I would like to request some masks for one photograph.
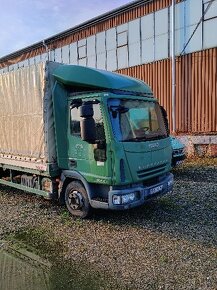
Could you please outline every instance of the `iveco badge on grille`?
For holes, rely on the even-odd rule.
[[[158,148],[159,147],[159,143],[157,142],[149,144],[149,148]]]

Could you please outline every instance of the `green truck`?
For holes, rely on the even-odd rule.
[[[173,176],[170,172],[171,168],[172,149],[166,121],[161,107],[148,86],[140,80],[118,74],[86,67],[60,64],[53,62],[47,62],[18,69],[18,70],[0,75],[0,183],[7,185],[65,203],[69,211],[72,215],[84,218],[88,216],[92,208],[119,210],[127,209],[141,205],[149,198],[172,191],[173,185]]]

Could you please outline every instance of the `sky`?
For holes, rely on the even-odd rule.
[[[99,15],[126,4],[132,2],[132,0],[79,0],[4,0],[0,0],[0,58],[18,50],[52,36],[67,29],[71,28]]]

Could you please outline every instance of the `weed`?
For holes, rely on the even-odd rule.
[[[66,225],[70,225],[72,220],[72,217],[68,211],[64,209],[65,210],[62,210],[60,214],[61,220],[62,223]]]

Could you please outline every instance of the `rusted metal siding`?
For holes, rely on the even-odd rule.
[[[138,7],[129,10],[105,21],[100,22],[100,18],[97,24],[91,24],[91,20],[89,28],[82,29],[82,25],[80,30],[66,37],[61,36],[61,33],[56,40],[50,41],[47,45],[50,50],[70,44],[74,42],[90,36],[95,34],[109,29],[130,21],[140,17],[158,10],[162,9],[171,5],[171,0],[153,0],[148,1],[144,1],[144,4]],[[31,50],[26,53],[22,53],[18,56],[14,58],[9,59],[6,61],[0,61],[0,68],[11,65],[29,58],[45,53],[47,51],[43,45],[36,49]]]
[[[176,92],[177,100],[176,113],[177,117],[176,121],[178,125],[178,131],[183,132],[204,133],[217,131],[217,61],[216,56],[217,52],[217,48],[214,48],[179,57],[176,62]]]
[[[217,48],[213,48],[179,57],[176,60],[176,121],[177,133],[189,133],[193,134],[208,133],[217,133]],[[153,90],[155,95],[166,109],[167,110],[170,124],[172,123],[171,95],[171,61],[167,59],[157,62],[128,68],[120,70],[118,72],[139,78],[143,80],[149,84]]]

